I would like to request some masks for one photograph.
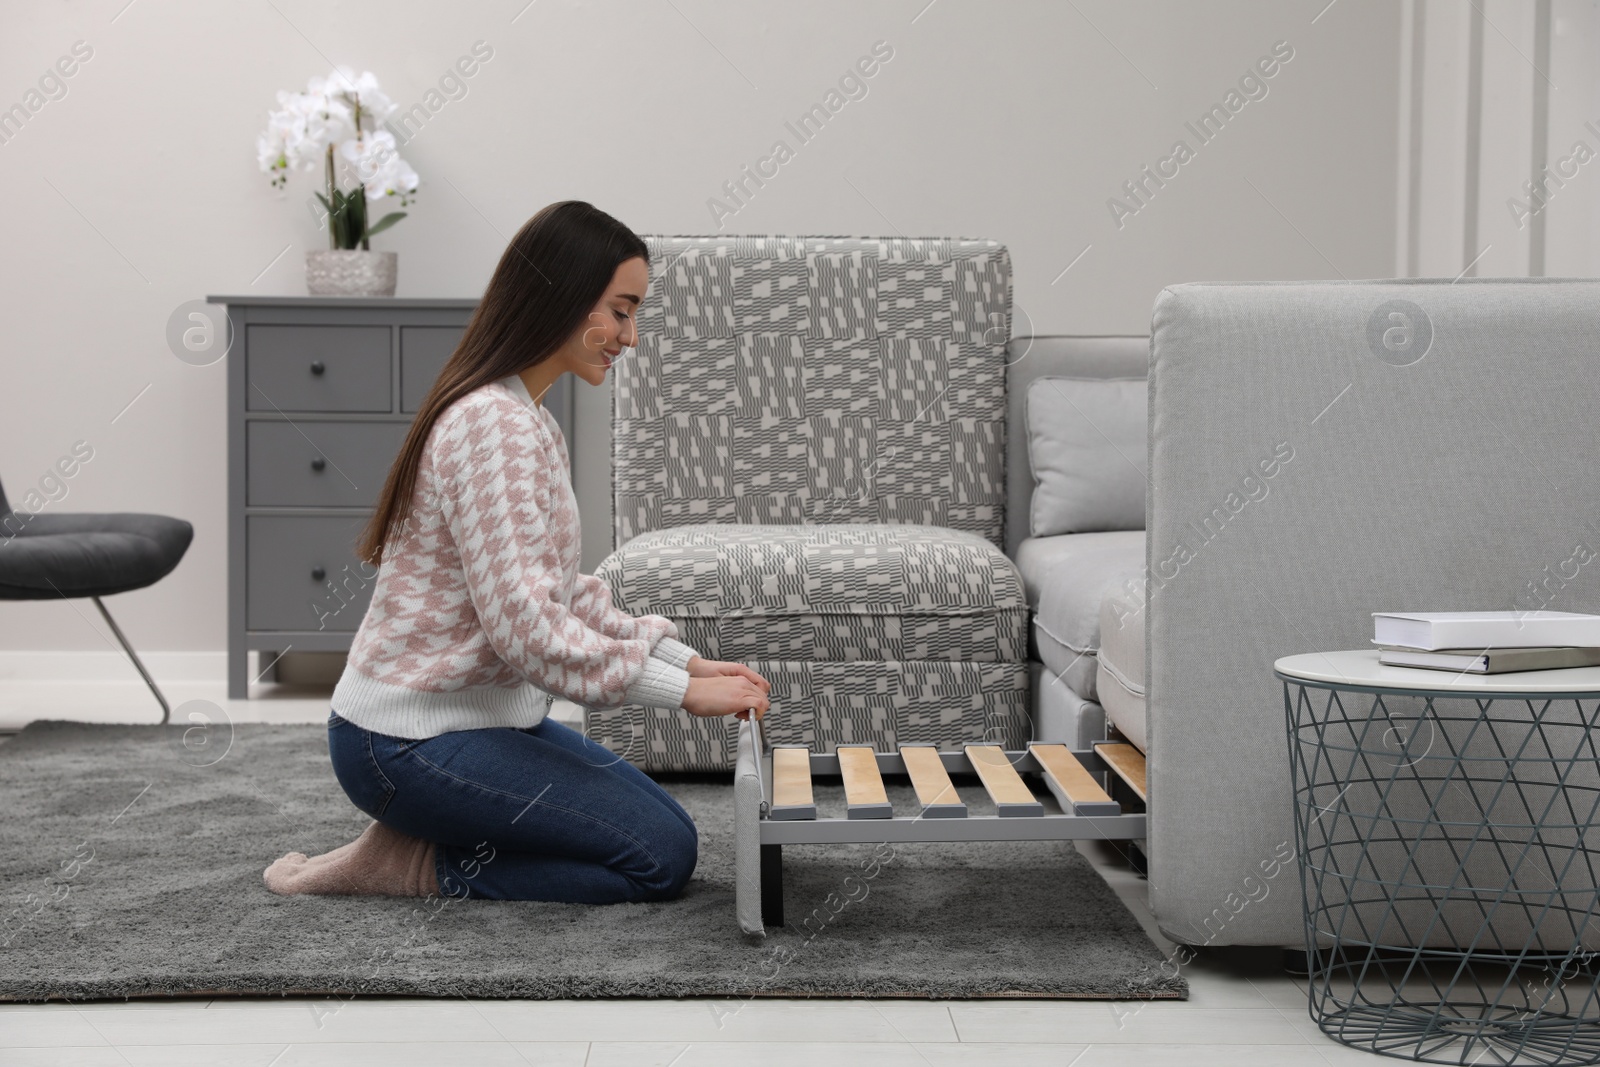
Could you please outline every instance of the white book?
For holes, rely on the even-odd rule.
[[[1600,647],[1600,615],[1552,611],[1490,611],[1486,612],[1374,612],[1374,645],[1402,646],[1421,650],[1515,648],[1566,646]]]

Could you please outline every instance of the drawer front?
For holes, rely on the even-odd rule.
[[[253,630],[355,632],[366,613],[376,582],[377,568],[357,560],[354,543],[369,516],[248,516],[246,531],[247,579],[246,628]]]
[[[256,324],[247,326],[247,359],[246,408],[251,411],[321,411],[386,412],[391,410],[391,329],[386,326],[313,326]]]
[[[401,375],[401,410],[412,414],[419,410],[421,402],[459,341],[465,327],[403,326],[400,330]]]
[[[409,422],[331,422],[303,420],[295,422],[251,420],[247,424],[247,503],[252,506],[313,506],[374,507],[383,484],[409,429]]]

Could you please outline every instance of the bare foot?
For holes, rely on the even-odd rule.
[[[414,837],[373,821],[356,840],[324,854],[308,858],[304,853],[292,852],[278,859],[265,870],[262,878],[269,889],[276,894],[439,896],[439,891],[434,866],[435,843]]]

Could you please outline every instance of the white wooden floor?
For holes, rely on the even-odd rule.
[[[290,998],[150,1000],[62,1005],[0,1005],[0,1066],[274,1067],[468,1064],[478,1067],[537,1064],[579,1067],[826,1064],[830,1067],[977,1064],[989,1067],[1109,1067],[1113,1065],[1281,1067],[1379,1061],[1324,1038],[1307,1016],[1305,989],[1278,971],[1276,953],[1208,951],[1182,968],[1192,991],[1188,1002],[996,1000],[617,1000],[547,1001]],[[34,717],[113,721],[158,721],[159,709],[137,682],[74,685],[8,684],[0,710],[0,725],[12,729]],[[252,701],[226,701],[219,687],[195,683],[163,686],[173,707],[189,699],[211,699],[234,721],[325,722],[329,690],[260,684]],[[1144,884],[1107,844],[1088,843],[1081,848],[1167,953],[1174,948],[1156,933],[1144,899]],[[570,722],[576,708],[558,703],[556,715]]]

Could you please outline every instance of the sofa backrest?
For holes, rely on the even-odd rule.
[[[1177,285],[1161,293],[1154,306],[1150,377],[1150,441],[1146,610],[1151,904],[1162,930],[1203,941],[1222,915],[1221,944],[1303,945],[1301,896],[1292,876],[1241,913],[1218,911],[1263,861],[1294,842],[1283,685],[1272,674],[1275,659],[1295,653],[1371,648],[1372,611],[1534,610],[1600,611],[1600,449],[1590,428],[1600,351],[1600,280],[1466,279]],[[1398,726],[1372,734],[1384,769],[1410,767],[1399,751],[1420,702],[1388,701]],[[1471,795],[1451,790],[1437,817],[1458,803],[1475,819]]]
[[[1014,559],[1018,544],[1029,536],[1030,503],[1034,485],[1026,437],[1024,407],[1028,386],[1036,378],[1053,375],[1092,378],[1142,377],[1147,374],[1149,345],[1148,336],[1093,336],[1041,335],[1014,337],[1006,347],[1007,400],[1006,509],[1004,552]]]
[[[1011,334],[1011,266],[1008,250],[996,241],[961,238],[650,235],[651,283],[638,313],[639,346],[613,370],[613,549],[646,531],[693,524],[927,523],[971,531],[1000,546],[1005,515],[1005,343]]]

